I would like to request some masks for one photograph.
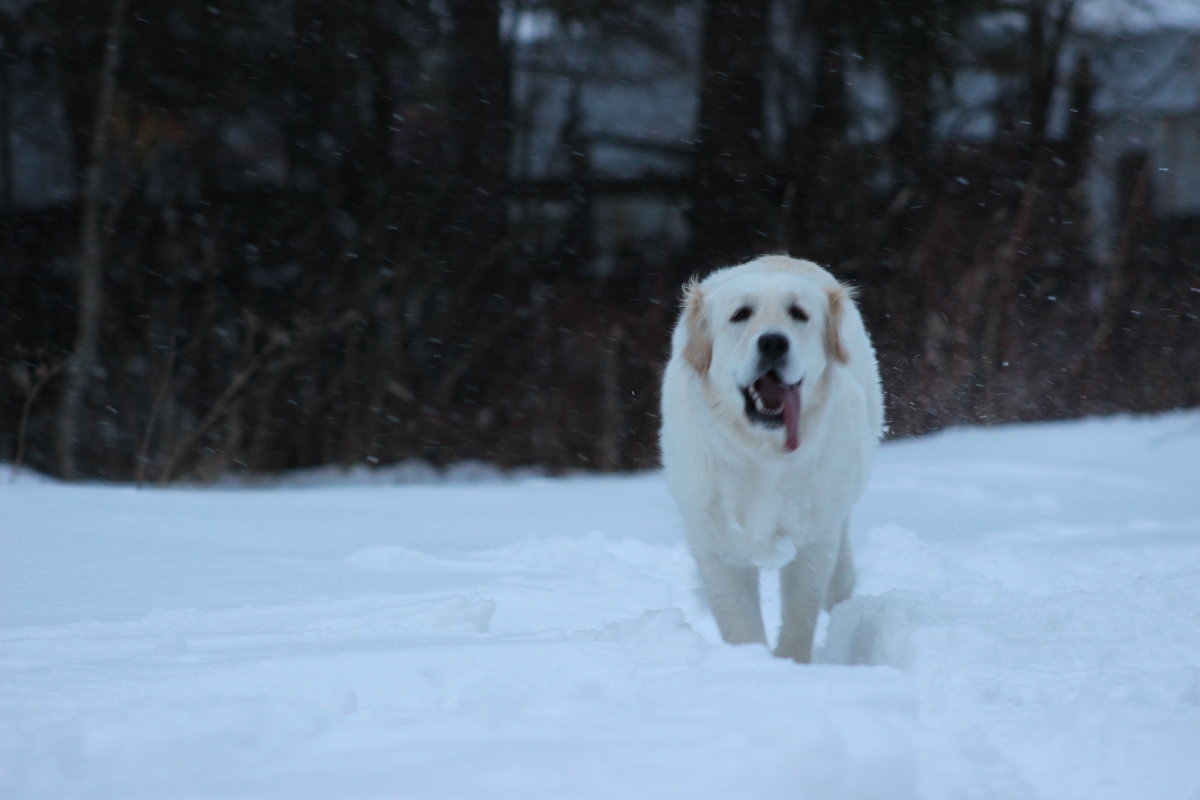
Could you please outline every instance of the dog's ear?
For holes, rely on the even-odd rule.
[[[825,344],[828,357],[842,364],[846,364],[850,358],[841,334],[843,312],[845,303],[852,302],[852,291],[847,287],[838,285],[826,289],[828,300],[828,312],[826,317],[825,336]]]
[[[711,365],[712,357],[712,339],[703,312],[703,293],[695,279],[685,285],[683,293],[683,311],[687,333],[687,341],[684,351],[684,357],[700,375],[706,375]]]

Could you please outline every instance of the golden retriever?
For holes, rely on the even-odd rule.
[[[759,594],[759,569],[780,567],[782,622],[774,653],[803,663],[811,660],[814,629],[822,606],[829,608],[851,594],[855,578],[847,531],[850,511],[864,489],[872,457],[883,428],[883,401],[875,355],[851,291],[815,263],[782,256],[765,256],[737,266],[721,269],[685,287],[681,315],[675,328],[662,391],[661,451],[668,486],[683,516],[688,544],[697,565],[704,593],[725,641],[732,643],[766,643]]]

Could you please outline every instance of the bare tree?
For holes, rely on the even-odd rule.
[[[12,97],[11,72],[14,62],[14,41],[17,35],[18,23],[14,16],[4,10],[0,10],[0,181],[3,185],[0,207],[6,212],[11,212],[14,207],[15,188],[11,141],[12,127]]]
[[[764,103],[769,7],[769,1],[734,2],[730,0],[708,0],[705,6],[702,38],[696,171],[692,207],[693,249],[700,262],[714,265],[742,259],[768,246],[772,203],[764,196],[765,144],[765,114]]]
[[[96,106],[83,201],[83,214],[80,233],[81,244],[78,262],[79,291],[76,340],[67,367],[59,411],[57,444],[60,474],[67,479],[76,476],[75,455],[86,391],[98,368],[100,324],[104,304],[102,283],[103,261],[101,226],[106,154],[116,91],[117,73],[129,0],[114,0],[111,15],[106,32],[99,79],[100,93]]]

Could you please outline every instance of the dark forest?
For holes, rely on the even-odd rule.
[[[693,275],[771,251],[811,258],[855,286],[881,361],[891,436],[918,436],[944,427],[1160,410],[1200,404],[1200,31],[1150,25],[1133,30],[1077,14],[1072,0],[758,0],[563,2],[559,0],[261,0],[255,3],[38,0],[0,3],[0,458],[60,477],[155,483],[331,464],[387,465],[414,458],[441,465],[469,459],[558,471],[643,469],[656,465],[658,383],[681,284]]]

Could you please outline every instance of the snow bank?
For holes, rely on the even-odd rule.
[[[862,798],[866,799],[1187,798],[1200,782],[1200,501],[1195,490],[1200,442],[1200,411],[1158,417],[954,431],[882,447],[877,472],[855,522],[861,586],[829,619],[819,664],[803,667],[773,659],[762,648],[724,646],[695,594],[693,575],[661,477],[527,479],[449,484],[145,490],[20,481],[0,485],[0,790],[5,798],[75,797],[170,798]]]

